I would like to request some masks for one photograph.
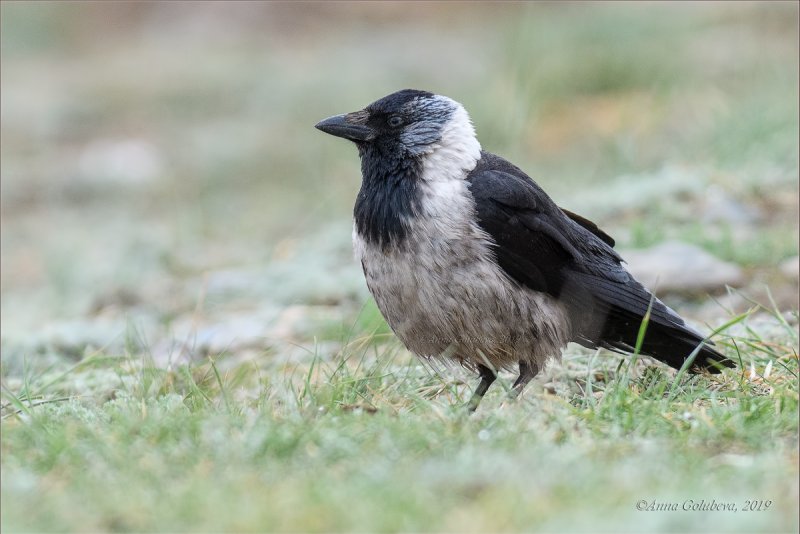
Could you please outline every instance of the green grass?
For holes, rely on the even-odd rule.
[[[516,530],[623,531],[795,531],[797,527],[798,364],[796,330],[773,313],[772,334],[766,339],[743,317],[733,318],[717,338],[743,367],[717,376],[690,376],[604,354],[568,351],[563,365],[552,366],[517,403],[505,403],[504,383],[494,387],[472,418],[462,408],[476,380],[451,370],[432,371],[380,334],[359,329],[374,322],[359,317],[340,353],[328,356],[311,348],[305,361],[226,364],[226,356],[193,366],[168,370],[152,368],[146,356],[129,354],[112,357],[89,355],[70,369],[42,369],[17,381],[4,373],[2,435],[2,524],[4,531],[507,531]],[[739,512],[637,512],[636,502],[683,503],[690,499],[734,503]],[[744,512],[747,500],[772,501],[766,512]]]
[[[2,2],[1,240],[2,389],[0,525],[4,531],[668,531],[797,531],[798,466],[797,282],[775,268],[798,253],[798,94],[796,3],[417,3],[269,3],[213,4]],[[743,295],[761,294],[767,282],[783,310],[796,310],[790,328],[764,309],[716,337],[743,366],[719,376],[679,377],[662,367],[569,348],[562,364],[548,367],[516,404],[502,404],[512,376],[502,376],[472,418],[461,410],[478,379],[458,369],[429,369],[400,347],[367,294],[349,245],[351,207],[359,186],[356,152],[312,128],[321,117],[356,109],[403,86],[427,89],[456,98],[469,110],[483,147],[508,158],[529,173],[561,205],[593,219],[616,238],[620,248],[651,246],[669,238],[692,242],[747,271]],[[264,321],[257,342],[204,356],[199,345],[193,363],[166,367],[163,348],[211,330]],[[83,166],[98,143],[132,140],[154,151],[162,165],[151,179],[121,183],[110,163]],[[689,499],[734,502],[740,512],[638,512],[636,502],[683,503]],[[717,327],[751,303],[717,294],[678,301],[675,309],[693,319],[699,303],[718,297],[726,308],[708,320]],[[750,220],[704,220],[709,200],[727,199],[757,214]],[[741,512],[747,499],[774,501],[763,513]]]

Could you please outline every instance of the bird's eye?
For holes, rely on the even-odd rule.
[[[397,127],[401,125],[403,121],[402,117],[396,115],[389,117],[388,122],[389,126],[394,127],[392,128]]]

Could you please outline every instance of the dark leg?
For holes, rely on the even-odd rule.
[[[512,400],[518,397],[528,383],[538,374],[539,370],[538,366],[535,364],[530,364],[520,359],[519,366],[520,374],[509,393],[509,396]]]
[[[481,381],[466,406],[470,413],[474,412],[485,394],[496,378],[496,373],[487,367],[479,364],[478,369],[481,379]]]

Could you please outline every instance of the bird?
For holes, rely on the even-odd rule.
[[[353,212],[353,249],[375,303],[394,333],[411,352],[426,360],[452,360],[477,373],[481,379],[466,406],[473,413],[501,370],[519,372],[509,395],[515,399],[551,358],[557,359],[570,341],[588,348],[646,355],[679,369],[693,356],[689,371],[717,373],[735,364],[712,347],[713,343],[689,325],[631,275],[615,248],[615,240],[590,220],[557,205],[538,184],[513,163],[483,149],[465,107],[449,97],[422,90],[403,89],[375,101],[359,111],[332,116],[315,124],[322,132],[354,142],[360,158],[362,179]]]

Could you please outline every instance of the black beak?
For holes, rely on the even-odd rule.
[[[357,142],[365,142],[374,139],[375,133],[372,129],[365,125],[366,113],[362,112],[356,112],[347,114],[333,116],[317,123],[315,127],[320,130],[331,135],[351,140]]]

